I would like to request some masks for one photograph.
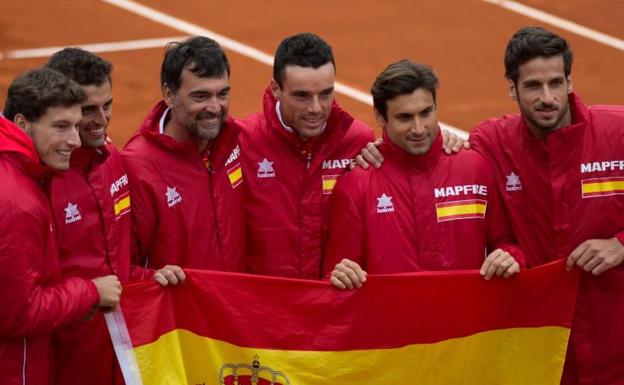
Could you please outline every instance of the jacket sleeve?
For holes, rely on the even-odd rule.
[[[362,212],[359,208],[358,196],[351,173],[349,171],[339,178],[332,195],[328,245],[323,265],[323,275],[327,279],[338,262],[345,258],[355,261],[362,266],[362,259],[364,239],[364,226]]]
[[[483,175],[487,177],[488,195],[488,205],[486,217],[487,233],[487,250],[488,254],[499,248],[511,254],[523,269],[527,266],[526,256],[518,244],[515,238],[502,201],[502,197],[496,186],[495,180],[491,166],[487,161],[483,160],[483,165],[479,168],[483,170]]]
[[[78,278],[71,278],[52,284],[43,284],[43,272],[46,266],[57,264],[58,261],[46,261],[46,258],[58,258],[55,251],[47,253],[48,222],[22,210],[4,207],[0,225],[0,297],[0,306],[2,313],[0,320],[0,336],[4,338],[14,338],[38,334],[47,334],[59,327],[85,316],[100,301],[96,286],[89,280]]]
[[[156,202],[148,181],[140,177],[142,167],[143,173],[150,172],[147,169],[148,165],[138,160],[126,158],[124,160],[127,168],[129,179],[132,208],[131,214],[132,222],[132,263],[137,266],[145,266],[150,247],[153,243],[153,239],[156,229],[157,216],[156,211]],[[139,271],[131,271],[132,276]]]

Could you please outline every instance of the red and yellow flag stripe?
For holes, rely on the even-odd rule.
[[[186,283],[181,286],[162,288],[152,281],[126,285],[121,306],[127,322],[131,344],[128,350],[136,359],[142,384],[233,384],[236,375],[240,385],[249,384],[252,376],[257,375],[270,383],[273,375],[279,384],[456,384],[519,384],[558,385],[563,365],[578,283],[578,273],[566,273],[561,262],[527,271],[512,279],[484,281],[476,271],[414,273],[389,276],[371,276],[362,289],[342,292],[322,282],[188,270]]]
[[[606,178],[594,178],[582,180],[582,197],[587,198],[600,196],[619,195],[624,194],[624,177],[608,177]]]
[[[478,200],[465,200],[445,202],[436,204],[436,213],[438,222],[441,222],[453,220],[475,218],[484,218],[485,216],[487,205],[487,201],[483,200]]]
[[[228,177],[230,182],[232,186],[232,188],[234,188],[241,184],[243,180],[242,168],[239,162],[231,168],[227,170]]]
[[[126,192],[116,199],[115,198],[114,205],[114,211],[117,219],[118,219],[123,215],[131,211],[130,197],[129,192]]]
[[[322,175],[322,184],[323,194],[332,194],[335,186],[337,182],[339,175]]]

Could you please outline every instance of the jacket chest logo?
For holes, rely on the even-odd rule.
[[[172,207],[182,201],[182,198],[180,194],[176,191],[176,187],[167,187],[167,190],[165,194],[166,195],[168,207]]]
[[[65,213],[65,223],[68,224],[76,222],[81,220],[82,218],[80,212],[79,212],[77,204],[76,204],[69,202],[66,208],[64,209]]]
[[[128,185],[128,179],[127,174],[125,174],[121,176],[121,177],[111,184],[110,189],[111,196],[113,196],[118,192],[122,189],[121,188]]]
[[[273,168],[273,163],[275,163],[270,161],[266,158],[265,157],[262,161],[257,163],[259,165],[257,173],[257,177],[260,178],[273,178],[277,175],[276,174]]]
[[[376,198],[377,200],[377,205],[376,212],[379,213],[387,213],[394,212],[395,210],[394,205],[392,201],[392,197],[387,195],[384,192],[380,197]]]
[[[462,219],[481,219],[485,218],[487,206],[487,201],[479,199],[472,199],[470,200],[462,200],[445,202],[436,204],[436,214],[438,222],[443,222]]]
[[[511,174],[506,176],[507,180],[505,188],[507,192],[518,191],[522,191],[522,184],[519,176],[517,175],[512,171]]]
[[[350,164],[352,159],[348,158],[346,159],[333,159],[324,160],[322,164],[322,169],[325,170],[342,169],[346,169]]]
[[[339,175],[322,175],[322,186],[323,194],[327,195],[332,193],[338,179]]]
[[[581,163],[581,174],[594,173],[605,173],[613,175],[612,176],[585,178],[581,179],[581,186],[582,198],[590,198],[617,195],[624,195],[624,177],[620,176],[616,176],[612,174],[614,171],[620,171],[624,170],[624,160],[610,160],[612,161],[593,162]]]

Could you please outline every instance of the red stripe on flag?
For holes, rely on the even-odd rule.
[[[516,277],[486,281],[475,271],[423,272],[381,276],[370,276],[363,288],[356,290],[338,290],[323,282],[194,270],[187,270],[187,282],[180,286],[162,288],[152,280],[124,286],[122,308],[128,324],[134,325],[130,332],[134,347],[155,341],[160,335],[178,328],[186,329],[200,335],[226,341],[239,346],[294,350],[343,350],[399,347],[417,343],[431,343],[494,329],[521,327],[560,326],[569,328],[578,284],[578,271],[566,272],[561,260],[548,265],[525,271]],[[386,314],[383,324],[368,321],[380,318],[379,314]],[[160,312],[170,307],[174,311]]]

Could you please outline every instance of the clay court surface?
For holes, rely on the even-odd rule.
[[[44,64],[46,57],[11,58],[24,49],[73,46],[163,38],[179,39],[189,35],[189,28],[203,28],[271,55],[282,38],[298,32],[311,31],[325,38],[334,48],[339,82],[366,93],[376,75],[389,63],[404,58],[433,65],[440,77],[439,116],[441,121],[467,131],[480,120],[517,110],[516,106],[508,97],[502,62],[504,46],[515,30],[524,25],[542,25],[566,37],[574,48],[575,58],[572,76],[574,87],[587,103],[624,104],[624,0],[521,0],[522,4],[614,38],[617,46],[609,45],[482,0],[311,1],[290,0],[256,1],[143,0],[137,3],[184,22],[184,28],[152,20],[108,2],[95,0],[18,1],[2,0],[0,22],[0,105],[4,104],[8,84],[18,73]],[[113,82],[115,111],[109,134],[120,147],[137,128],[148,110],[160,98],[159,70],[163,49],[158,45],[148,48],[98,53],[114,64]],[[262,92],[272,77],[271,66],[227,48],[232,68],[232,86],[231,113],[236,116],[246,116],[260,109]],[[354,115],[374,126],[372,110],[369,105],[339,92],[336,97],[340,104]]]

